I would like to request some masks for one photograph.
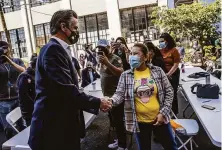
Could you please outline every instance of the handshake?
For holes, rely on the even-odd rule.
[[[112,107],[112,100],[108,97],[103,97],[105,98],[101,98],[100,109],[101,111],[105,112],[109,111]]]

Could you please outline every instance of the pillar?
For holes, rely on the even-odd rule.
[[[106,4],[107,14],[109,29],[110,37],[112,38],[116,38],[122,36],[121,27],[121,22],[119,8],[118,0],[106,0]]]

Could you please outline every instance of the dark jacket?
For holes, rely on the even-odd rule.
[[[153,57],[152,62],[151,63],[155,66],[157,66],[161,68],[165,73],[167,73],[166,66],[165,68],[165,63],[162,56],[157,56],[159,57]]]
[[[85,87],[91,83],[90,74],[89,76],[88,68],[84,68],[86,69],[82,70],[82,82],[81,87]],[[95,71],[91,72],[93,73],[93,81],[94,81],[98,78],[100,78],[100,75]]]
[[[33,69],[29,68],[27,68],[27,70],[21,74],[20,75],[18,78],[17,82],[18,92],[19,102],[22,114],[22,116],[25,121],[27,126],[29,126],[31,122],[32,115],[34,107],[34,100],[36,95],[35,92],[35,82],[34,78],[35,72]]]
[[[10,100],[17,99],[18,97],[17,88],[17,84],[16,86],[17,79],[20,73],[13,66],[8,63],[2,64],[0,62],[0,99],[1,101],[6,100]],[[12,58],[11,60],[15,63],[20,66],[25,67],[24,63],[23,62],[20,58]],[[10,85],[10,89],[9,87]]]
[[[80,93],[76,85],[75,86],[76,74],[72,62],[68,54],[65,50],[55,39],[52,39],[41,49],[36,66],[36,74],[35,78],[36,88],[36,96],[33,115],[31,125],[29,140],[29,144],[32,150],[54,150],[71,149],[80,150],[80,138],[82,129],[84,129],[81,124],[82,122],[80,114],[80,109],[98,109],[100,106],[100,99],[92,96],[86,95],[84,92]]]

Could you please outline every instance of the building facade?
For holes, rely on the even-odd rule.
[[[61,9],[72,9],[76,11],[79,17],[79,26],[80,38],[77,44],[73,45],[75,51],[83,49],[82,45],[86,43],[91,43],[96,47],[96,42],[100,39],[107,39],[109,40],[114,37],[122,36],[126,38],[128,44],[136,42],[141,42],[146,38],[153,40],[158,38],[158,33],[151,21],[152,20],[151,16],[152,10],[155,6],[160,6],[164,5],[172,8],[175,0],[104,0],[1,0],[7,27],[8,31],[9,30],[12,47],[12,52],[14,57],[29,58],[33,52],[47,43],[50,38],[49,22],[54,12]],[[0,21],[0,36],[1,40],[6,40],[4,31],[3,33],[2,23]]]

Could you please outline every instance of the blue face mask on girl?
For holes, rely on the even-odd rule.
[[[129,62],[132,69],[137,68],[141,65],[140,57],[136,55],[131,55],[129,58]]]
[[[159,45],[160,48],[162,49],[166,48],[167,45],[166,42],[160,42]]]

